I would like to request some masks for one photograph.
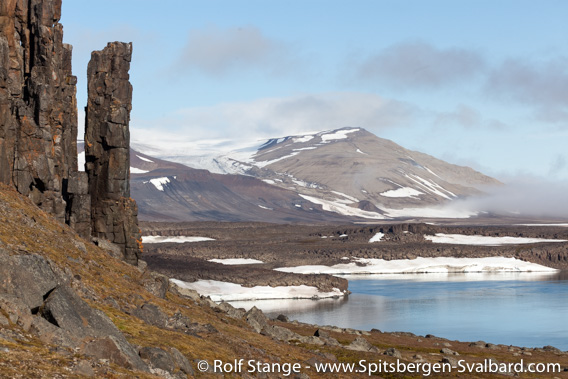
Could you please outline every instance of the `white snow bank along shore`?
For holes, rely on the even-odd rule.
[[[418,273],[455,273],[482,272],[556,272],[556,269],[512,258],[498,257],[474,258],[459,258],[445,257],[425,258],[419,257],[415,259],[393,260],[355,258],[349,263],[343,263],[330,266],[316,265],[276,268],[276,271],[306,274],[330,274],[334,275],[349,274],[395,274]]]
[[[264,262],[262,261],[250,258],[227,258],[223,259],[211,259],[207,261],[211,262],[220,263],[226,265],[234,265],[255,264],[263,264]]]
[[[505,236],[501,237],[471,235],[449,234],[438,233],[434,236],[425,235],[424,238],[433,242],[433,243],[452,244],[474,245],[491,246],[496,246],[508,244],[529,244],[534,243],[557,242],[565,242],[568,240],[535,238],[515,237],[509,237]]]
[[[525,226],[548,226],[552,227],[556,226],[561,227],[568,227],[568,223],[553,223],[549,224],[518,224],[516,225]]]
[[[216,281],[212,280],[200,280],[190,283],[175,279],[170,279],[170,281],[180,287],[195,290],[201,295],[208,296],[214,301],[231,301],[252,300],[275,299],[316,299],[338,297],[343,297],[344,293],[335,287],[332,292],[321,292],[315,287],[303,285],[297,286],[282,286],[274,287],[266,286],[244,287],[242,285],[229,282]]]
[[[180,243],[191,242],[212,241],[216,239],[206,237],[186,236],[142,236],[142,243]]]

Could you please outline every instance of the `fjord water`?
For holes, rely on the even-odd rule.
[[[321,325],[332,325],[364,330],[377,329],[384,331],[404,331],[422,335],[431,334],[453,340],[468,341],[482,340],[489,343],[531,347],[553,346],[568,351],[568,272],[550,273],[499,273],[429,274],[345,276],[349,281],[349,288],[352,294],[346,299],[256,301],[252,302],[234,302],[235,306],[249,308],[254,304],[273,318],[282,313],[287,315],[292,320]]]

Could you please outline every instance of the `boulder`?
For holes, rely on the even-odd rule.
[[[280,326],[274,325],[267,325],[262,329],[261,334],[266,335],[278,340],[287,342],[291,340],[300,340],[300,335],[286,328]]]
[[[446,355],[458,355],[460,354],[448,348],[443,348],[439,351],[443,354]]]
[[[0,310],[4,311],[8,317],[8,321],[12,323],[20,326],[24,331],[28,331],[32,325],[34,319],[31,313],[30,309],[25,303],[15,296],[10,294],[0,293]]]
[[[323,341],[325,345],[332,346],[340,346],[340,343],[334,338],[329,334],[329,332],[320,328],[314,333],[314,336],[318,337]]]
[[[350,350],[359,351],[378,353],[380,352],[378,348],[375,346],[371,344],[365,339],[364,338],[359,336],[353,341],[348,345],[345,348]]]
[[[28,308],[35,313],[39,307],[43,304],[45,298],[54,288],[60,284],[61,280],[55,273],[46,259],[38,255],[33,254],[27,255],[15,255],[11,256],[0,252],[0,292],[6,293],[14,296]]]
[[[93,243],[102,249],[114,258],[121,260],[125,259],[124,253],[121,248],[117,245],[109,241],[102,238],[98,238],[94,237],[92,239]]]
[[[180,371],[188,375],[193,376],[195,375],[195,372],[189,361],[180,351],[175,348],[172,347],[170,350],[171,355],[177,367],[179,367]]]
[[[188,334],[197,335],[197,333],[217,333],[218,331],[210,324],[201,324],[194,322],[192,322],[190,318],[184,315],[180,312],[176,312],[174,315],[167,320],[167,327],[173,329],[180,330]]]
[[[94,371],[90,362],[86,361],[79,361],[73,368],[73,373],[78,375],[82,377],[93,377],[96,375]]]
[[[448,356],[444,356],[441,361],[442,363],[446,363],[450,364],[452,368],[454,368],[458,367],[458,359],[453,357]]]
[[[249,311],[245,313],[244,317],[247,323],[259,334],[262,330],[262,329],[268,326],[268,319],[261,310],[253,306]]]
[[[193,323],[190,318],[186,316],[180,312],[175,312],[174,315],[167,320],[167,325],[168,327],[173,329],[182,330],[190,328]]]
[[[176,284],[172,282],[171,284],[172,284],[169,288],[170,292],[174,293],[176,295],[184,297],[191,299],[195,302],[199,302],[201,301],[201,297],[199,293],[197,291],[179,286]]]
[[[167,276],[154,272],[149,272],[142,280],[142,284],[147,291],[160,298],[165,298],[167,292],[170,286],[169,278]]]
[[[391,347],[391,348],[386,349],[386,350],[384,353],[384,355],[391,356],[397,358],[402,358],[402,354],[396,349]]]
[[[142,320],[151,325],[163,328],[167,327],[168,321],[168,317],[165,313],[161,311],[159,307],[153,304],[146,303],[132,311],[132,315]]]
[[[110,334],[109,336],[93,339],[86,342],[79,351],[84,354],[99,359],[107,359],[111,362],[118,365],[129,369],[133,369],[141,371],[149,371],[148,366],[143,362],[130,345]]]
[[[152,368],[158,368],[166,371],[170,373],[174,372],[176,368],[175,362],[171,355],[166,351],[162,349],[154,347],[144,347],[140,349],[139,354],[141,358],[149,363]]]
[[[73,338],[92,341],[84,346],[83,353],[89,355],[96,353],[96,357],[109,355],[116,363],[125,367],[141,370],[147,369],[134,349],[108,317],[102,312],[92,308],[77,295],[73,290],[66,286],[60,286],[51,291],[37,313],[54,325],[66,331]],[[98,349],[102,349],[99,353]]]
[[[31,334],[35,334],[43,343],[71,348],[75,348],[80,345],[80,339],[72,335],[68,331],[56,326],[45,319],[41,317],[34,317],[29,330]]]
[[[246,313],[246,311],[242,308],[237,308],[233,307],[230,303],[222,302],[216,307],[220,310],[224,312],[230,317],[236,319],[241,319]]]

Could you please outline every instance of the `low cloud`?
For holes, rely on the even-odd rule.
[[[447,112],[440,112],[435,115],[433,123],[433,127],[450,127],[457,126],[469,129],[485,128],[495,130],[502,130],[507,128],[507,124],[495,119],[488,119],[484,118],[481,112],[474,108],[460,103],[454,110]]]
[[[563,155],[558,154],[554,159],[551,165],[550,166],[549,172],[549,176],[553,177],[560,176],[560,177],[564,175],[568,170],[568,163],[565,156]]]
[[[287,50],[283,43],[271,39],[264,35],[258,28],[251,26],[223,29],[212,27],[205,29],[194,29],[189,32],[188,40],[177,62],[176,67],[179,71],[197,70],[214,76],[223,75],[232,70],[254,67],[256,69],[260,68],[277,69],[279,57],[287,55]]]
[[[425,42],[407,42],[393,45],[366,59],[357,65],[355,77],[361,81],[378,81],[396,88],[405,89],[429,89],[467,80],[483,71],[486,66],[483,57],[476,51],[459,48],[451,48],[441,49]]]
[[[446,112],[442,112],[438,114],[434,122],[434,126],[457,125],[462,126],[466,128],[473,128],[479,126],[482,122],[482,117],[480,112],[466,105],[460,104],[454,111]]]
[[[465,208],[467,209],[487,212],[504,216],[516,216],[566,218],[568,214],[568,201],[566,201],[568,190],[568,182],[564,181],[553,182],[540,177],[531,177],[527,176],[525,177],[512,179],[502,186],[489,188],[484,188],[485,195],[474,197],[456,203],[455,206],[461,209]]]
[[[405,125],[409,124],[421,111],[414,106],[406,103],[385,98],[373,94],[349,92],[335,92],[278,98],[265,98],[247,102],[229,103],[206,107],[197,107],[179,110],[174,117],[147,122],[137,121],[133,136],[136,140],[138,133],[152,134],[156,138],[160,138],[161,132],[165,128],[177,134],[177,139],[229,138],[244,139],[272,137],[299,134],[305,132],[339,128],[349,126],[365,128],[376,132],[381,129]]]

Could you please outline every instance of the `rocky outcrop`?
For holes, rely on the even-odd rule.
[[[102,52],[95,52],[89,74],[90,91],[87,123],[91,126],[88,138],[95,143],[89,147],[90,182],[85,172],[78,171],[77,148],[77,126],[76,77],[72,75],[71,59],[72,47],[63,43],[63,28],[59,21],[61,14],[61,0],[7,0],[0,3],[0,182],[11,185],[42,209],[54,215],[58,221],[67,223],[84,238],[102,237],[120,245],[124,260],[136,264],[140,250],[136,203],[130,198],[128,153],[129,145],[128,125],[132,88],[127,78],[132,45],[114,43]]]
[[[59,21],[61,14],[61,1],[19,0],[2,1],[0,8],[0,181],[15,186],[19,192],[30,197],[38,206],[52,214],[60,221],[70,224],[85,237],[89,236],[89,211],[84,184],[85,179],[77,171],[77,124],[76,79],[71,70],[71,46],[63,43],[63,28]]]
[[[88,103],[86,109],[85,144],[86,170],[89,180],[89,191],[91,195],[91,213],[93,233],[94,237],[105,238],[122,247],[125,260],[136,265],[141,251],[141,240],[137,217],[137,205],[130,197],[129,123],[132,97],[132,87],[129,81],[129,71],[133,44],[115,42],[109,44],[101,51],[93,52],[88,68]]]
[[[147,372],[147,366],[139,357],[133,346],[129,344],[124,336],[106,315],[102,311],[92,308],[71,289],[64,274],[59,273],[57,265],[41,256],[35,254],[23,255],[12,255],[7,251],[0,248],[0,310],[7,314],[11,322],[38,336],[42,342],[75,349],[88,356],[92,356],[102,359],[108,359],[112,362],[125,367]]]

